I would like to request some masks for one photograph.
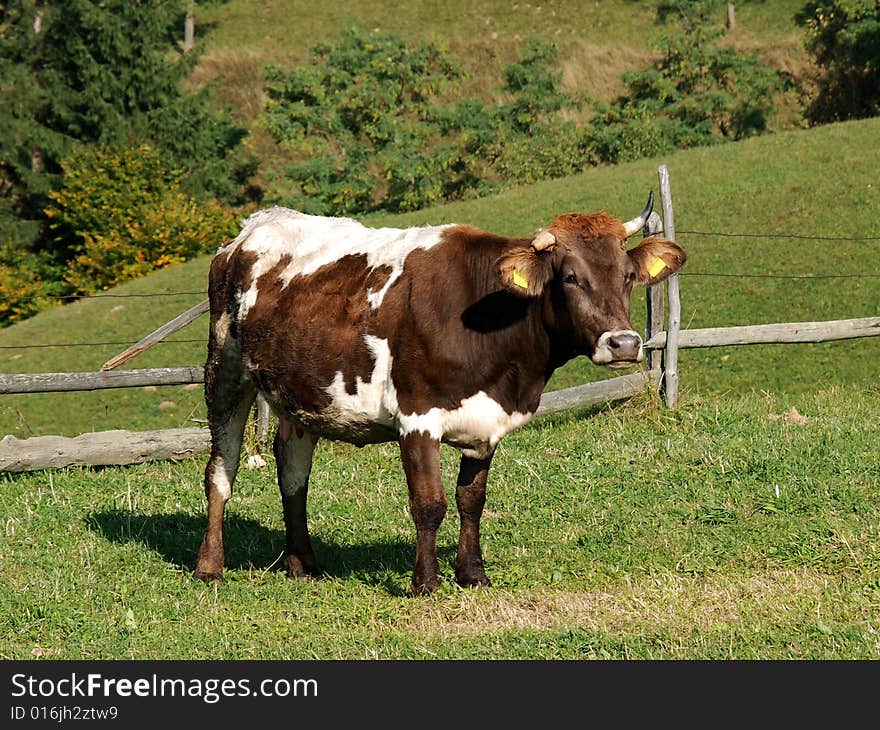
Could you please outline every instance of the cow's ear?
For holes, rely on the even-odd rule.
[[[497,263],[501,282],[506,290],[521,297],[539,297],[548,282],[553,278],[555,257],[552,250],[537,251],[531,247],[516,249],[506,253],[499,258]]]
[[[676,243],[660,237],[650,237],[645,239],[636,247],[626,252],[633,264],[636,276],[636,283],[643,286],[652,285],[662,281],[682,267],[687,258],[685,253]]]

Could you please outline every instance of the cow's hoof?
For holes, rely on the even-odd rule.
[[[222,583],[224,579],[222,570],[215,572],[208,572],[197,570],[194,573],[195,579],[207,583]]]
[[[457,582],[461,587],[468,588],[487,588],[491,586],[491,582],[485,574],[480,575],[464,576],[457,577]]]
[[[306,579],[319,577],[321,573],[314,560],[302,559],[295,555],[290,554],[285,557],[283,564],[287,577],[291,579]]]
[[[482,559],[477,558],[472,560],[459,560],[457,564],[455,573],[457,583],[462,587],[469,588],[478,587],[487,587],[491,585],[490,581],[486,575]]]
[[[415,596],[423,596],[428,595],[440,588],[441,583],[440,578],[436,576],[432,578],[418,581],[414,579],[411,586],[412,594]]]

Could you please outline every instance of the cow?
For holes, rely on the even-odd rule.
[[[441,442],[458,449],[461,455],[455,498],[461,522],[454,576],[461,586],[489,586],[479,539],[489,467],[500,439],[532,418],[553,371],[579,354],[610,368],[633,367],[643,359],[643,340],[630,324],[631,288],[659,283],[683,265],[687,255],[676,243],[654,235],[627,251],[626,240],[642,229],[653,205],[653,192],[641,214],[625,223],[605,212],[560,214],[534,236],[512,239],[463,224],[402,228],[370,228],[348,218],[316,216],[277,206],[250,215],[237,237],[217,251],[209,272],[210,326],[204,388],[212,444],[205,471],[207,527],[194,575],[205,582],[223,579],[223,515],[237,473],[246,420],[257,393],[261,392],[280,421],[273,445],[286,532],[283,567],[291,578],[319,574],[307,526],[307,492],[314,448],[321,437],[361,445],[394,441],[398,442],[417,540],[411,588],[414,594],[430,593],[441,585],[435,536],[448,508],[439,468]]]

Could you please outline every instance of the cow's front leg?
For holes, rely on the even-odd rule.
[[[456,563],[456,580],[461,586],[470,587],[491,585],[485,573],[480,543],[480,522],[486,499],[486,485],[491,456],[485,459],[477,459],[462,455],[456,490],[456,501],[460,519],[460,532]]]
[[[313,453],[318,439],[316,435],[299,430],[289,421],[282,418],[272,447],[276,458],[278,482],[281,494],[286,534],[284,565],[288,577],[301,578],[319,574],[309,535],[307,523],[307,493]]]
[[[437,532],[446,512],[446,500],[441,478],[440,467],[439,441],[424,432],[415,432],[399,437],[402,461],[408,484],[410,511],[415,525],[417,542],[416,557],[412,580],[412,592],[417,595],[428,593],[439,587],[440,581],[436,545]]]

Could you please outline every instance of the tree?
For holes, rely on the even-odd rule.
[[[575,127],[561,118],[559,111],[578,102],[559,91],[562,74],[554,65],[558,53],[555,47],[535,39],[526,44],[521,59],[506,68],[503,103],[491,105],[476,99],[448,100],[463,74],[459,65],[436,43],[411,44],[395,34],[375,33],[352,27],[335,46],[322,44],[313,49],[310,63],[291,70],[278,67],[267,68],[267,101],[262,123],[296,160],[287,173],[297,189],[279,202],[313,213],[346,214],[383,209],[401,212],[478,193],[499,180],[526,182],[580,170],[583,157]]]
[[[148,145],[166,170],[173,171],[176,194],[211,208],[217,199],[228,204],[242,200],[242,187],[253,166],[240,156],[240,142],[247,131],[233,122],[229,112],[212,112],[207,92],[186,93],[181,85],[198,59],[181,51],[179,30],[185,14],[185,0],[57,0],[51,3],[34,0],[11,0],[0,5],[0,141],[0,275],[3,291],[22,296],[0,312],[0,321],[32,311],[34,302],[45,301],[47,295],[71,291],[68,260],[81,256],[87,242],[105,240],[89,229],[65,227],[50,230],[45,212],[53,191],[65,188],[63,163],[74,151],[81,156],[91,147],[119,152]],[[124,270],[144,273],[148,264],[162,263],[161,257],[147,255]],[[116,249],[134,255],[133,248],[121,245]],[[178,219],[196,221],[189,212]],[[78,280],[77,289],[92,287]],[[145,200],[143,211],[153,210]],[[111,280],[95,276],[96,283]]]
[[[148,142],[160,152],[169,167],[182,171],[182,189],[189,193],[234,201],[246,170],[233,155],[246,131],[234,123],[228,113],[211,113],[206,93],[188,94],[180,86],[196,61],[194,54],[183,54],[178,47],[179,29],[185,13],[184,0],[171,0],[130,3],[123,0],[62,0],[44,5],[33,0],[14,0],[3,5],[0,26],[0,62],[3,96],[0,118],[13,131],[0,142],[0,184],[12,199],[0,224],[0,238],[18,237],[11,219],[37,221],[29,230],[38,230],[47,193],[58,181],[60,159],[78,142],[125,146]],[[34,21],[39,12],[42,32],[34,33]],[[33,165],[33,150],[39,150],[39,165]]]

